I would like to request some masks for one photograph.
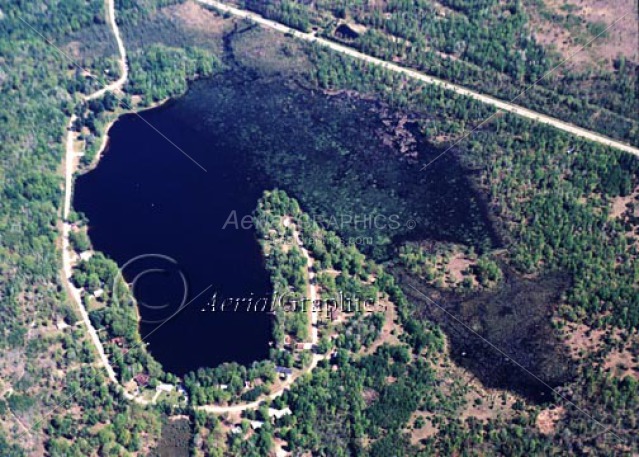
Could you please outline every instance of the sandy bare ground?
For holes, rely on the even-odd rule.
[[[639,198],[639,187],[637,187],[632,193],[626,196],[620,196],[613,198],[611,206],[610,217],[612,219],[620,218],[622,216],[626,213],[628,209],[627,205],[630,203],[636,202],[636,205],[639,206],[639,201],[637,201]]]
[[[563,406],[553,406],[553,407],[542,410],[539,414],[537,418],[536,424],[541,433],[546,435],[550,435],[554,433],[557,422],[560,420],[565,413],[565,410]]]
[[[384,314],[385,320],[379,336],[369,347],[362,350],[360,354],[367,355],[374,354],[378,348],[384,344],[394,345],[401,344],[398,336],[402,334],[403,330],[401,326],[396,323],[397,315],[395,305],[389,301],[385,301],[381,303],[385,309]]]
[[[613,60],[620,55],[634,62],[639,61],[639,28],[637,14],[636,0],[543,0],[545,7],[553,13],[563,15],[567,13],[564,8],[571,8],[570,14],[577,17],[590,24],[599,24],[604,27],[614,24],[605,35],[600,37],[586,50],[572,57],[567,65],[579,69],[594,65],[599,66],[603,64],[611,68]],[[536,39],[545,46],[552,46],[564,57],[570,56],[580,48],[577,34],[583,34],[586,24],[581,25],[569,30],[561,24],[552,22],[541,17],[536,11],[534,4],[529,10],[532,17],[531,25]],[[615,23],[618,18],[622,19]]]
[[[566,323],[563,330],[564,341],[570,352],[571,357],[576,360],[581,360],[591,354],[603,351],[606,347],[606,339],[612,341],[617,346],[601,355],[597,363],[615,376],[621,378],[629,376],[639,379],[639,357],[636,352],[639,347],[639,336],[633,334],[627,339],[622,338],[622,331],[618,329],[593,329],[583,324]]]

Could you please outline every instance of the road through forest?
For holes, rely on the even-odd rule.
[[[402,74],[425,83],[439,86],[458,94],[463,95],[493,106],[499,110],[512,113],[538,122],[549,125],[574,135],[639,156],[639,148],[630,145],[560,120],[508,102],[423,73],[412,69],[365,54],[347,46],[319,37],[312,33],[302,32],[275,21],[267,19],[256,13],[231,6],[215,0],[196,0],[201,4],[210,6],[222,12],[231,14],[238,17],[248,19],[258,24],[305,41],[316,43],[332,50],[369,63],[380,66],[394,72]]]

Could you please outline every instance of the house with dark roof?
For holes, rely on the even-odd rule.
[[[288,377],[292,375],[292,369],[286,367],[276,366],[275,370],[280,376],[281,377]]]

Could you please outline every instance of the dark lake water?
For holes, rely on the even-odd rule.
[[[221,229],[234,210],[238,219],[251,214],[264,189],[281,188],[299,200],[304,209],[347,240],[355,238],[367,241],[358,247],[378,259],[389,258],[397,239],[428,238],[466,243],[480,248],[496,244],[482,204],[452,154],[442,158],[424,174],[418,164],[439,153],[420,138],[417,143],[418,162],[407,160],[380,132],[390,130],[380,117],[379,103],[346,96],[329,96],[278,80],[248,78],[227,74],[194,83],[185,97],[141,114],[154,128],[135,115],[124,116],[111,128],[109,147],[97,168],[77,179],[74,207],[88,216],[90,237],[95,248],[115,260],[124,270],[124,277],[134,284],[142,320],[141,333],[154,357],[169,371],[178,374],[232,360],[244,364],[267,357],[271,332],[270,316],[263,313],[230,312],[220,313],[201,312],[215,291],[219,297],[265,296],[272,293],[259,246],[252,230]],[[181,305],[185,281],[188,286],[185,303],[192,302],[175,317],[166,321]],[[205,173],[184,152],[207,169]],[[194,297],[211,285],[201,297]]]
[[[123,272],[129,282],[137,276],[135,295],[138,301],[147,304],[139,306],[142,320],[141,333],[155,358],[170,372],[181,374],[202,366],[212,366],[228,361],[246,363],[267,357],[271,330],[269,316],[263,313],[229,312],[211,314],[200,311],[215,293],[228,297],[264,296],[270,294],[269,276],[263,267],[261,250],[252,230],[221,229],[230,213],[250,214],[267,183],[256,177],[242,155],[211,132],[206,134],[192,127],[198,120],[183,116],[179,106],[168,105],[142,113],[144,118],[172,142],[197,160],[208,172],[203,171],[141,119],[133,115],[124,116],[111,128],[109,148],[97,168],[77,180],[74,204],[76,209],[85,213],[90,221],[90,236],[95,248],[113,258],[121,267],[127,265]],[[180,308],[184,289],[179,270],[184,274],[188,288],[185,308],[171,320],[164,321]],[[194,298],[210,285],[208,292]],[[176,264],[155,254],[175,260]],[[128,263],[138,256],[147,256]]]

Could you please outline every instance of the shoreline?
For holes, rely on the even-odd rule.
[[[107,122],[101,135],[102,141],[91,163],[83,167],[77,166],[75,167],[74,174],[82,175],[91,171],[98,166],[101,159],[109,144],[110,138],[109,132],[115,123],[122,117],[126,115],[138,115],[147,111],[161,107],[178,97],[168,97],[139,110],[135,108],[131,108],[118,113],[114,113],[114,117]]]
[[[69,221],[72,200],[74,179],[77,168],[76,162],[78,152],[74,149],[78,132],[73,130],[73,125],[78,117],[72,114],[66,126],[66,135],[64,161],[64,195],[61,224],[61,233],[62,267],[60,271],[61,278],[68,295],[69,300],[75,304],[80,314],[80,318],[97,353],[97,362],[106,369],[107,379],[115,384],[121,391],[124,397],[139,404],[148,404],[146,400],[132,395],[127,392],[118,380],[114,370],[105,352],[104,347],[95,328],[92,324],[87,310],[82,301],[81,292],[71,281],[73,267],[70,249],[69,235],[71,228]],[[115,37],[118,47],[122,72],[121,76],[114,82],[91,94],[82,96],[81,102],[85,102],[100,97],[109,91],[121,90],[128,77],[128,70],[126,52],[115,18],[115,0],[106,0],[107,18]],[[102,152],[108,143],[108,130],[118,117],[109,123],[102,134],[103,139],[100,148]]]

